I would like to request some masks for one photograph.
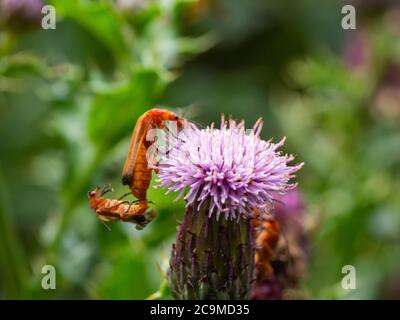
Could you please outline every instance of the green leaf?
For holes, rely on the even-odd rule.
[[[68,1],[54,0],[51,2],[56,8],[57,14],[74,20],[94,35],[105,45],[111,49],[115,55],[120,55],[129,52],[128,38],[126,40],[126,30],[127,32],[126,23],[121,15],[118,11],[117,12],[110,1],[103,1],[93,2],[72,0]]]

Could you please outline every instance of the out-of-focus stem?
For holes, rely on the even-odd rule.
[[[2,276],[8,280],[3,282],[6,286],[5,289],[6,298],[14,299],[23,297],[24,291],[24,286],[27,282],[29,271],[29,266],[25,258],[25,254],[20,240],[16,235],[15,229],[11,220],[9,213],[6,189],[3,180],[2,173],[0,167],[0,254],[2,263],[0,266],[2,270]]]
[[[158,290],[146,298],[145,300],[153,300],[162,299],[165,295],[168,288],[168,281],[165,279],[164,279],[161,284],[159,290]]]

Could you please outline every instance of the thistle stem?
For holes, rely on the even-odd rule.
[[[194,207],[189,207],[179,228],[176,241],[173,245],[168,278],[172,294],[178,299],[247,299],[253,279],[254,271],[254,247],[252,242],[250,222],[243,218],[239,220],[228,220],[221,217],[217,219],[215,215],[208,217],[208,207],[204,206],[199,212]]]

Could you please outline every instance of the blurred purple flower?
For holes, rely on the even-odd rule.
[[[301,298],[301,296],[294,296],[290,297],[289,292],[295,290],[305,274],[309,257],[309,246],[308,235],[305,226],[306,220],[304,216],[305,206],[302,196],[297,187],[283,195],[276,195],[275,202],[272,211],[273,216],[278,220],[282,228],[282,232],[270,262],[273,271],[271,274],[259,275],[253,284],[251,292],[251,298],[257,300],[285,299],[290,298]]]
[[[350,4],[356,7],[357,10],[375,12],[375,13],[380,11],[381,10],[385,10],[389,8],[392,8],[400,6],[400,2],[397,0],[348,0],[343,3],[348,4]]]
[[[374,102],[372,111],[379,116],[382,116],[386,118],[391,119],[400,120],[400,67],[397,63],[389,62],[385,67],[382,77],[376,89],[374,97]]]
[[[371,63],[371,46],[368,40],[367,34],[362,30],[355,30],[346,34],[344,48],[343,57],[345,64],[350,70],[355,71],[361,71],[365,70],[369,68]]]
[[[273,210],[274,215],[283,226],[287,225],[292,223],[302,225],[303,221],[304,207],[305,207],[304,202],[300,193],[297,189],[291,190],[284,194],[276,194],[275,199]]]
[[[284,288],[282,284],[279,280],[272,276],[270,279],[259,280],[253,288],[251,294],[251,299],[254,300],[282,300],[283,298],[283,294]]]
[[[9,28],[13,31],[17,31],[28,30],[34,27],[39,27],[42,17],[41,11],[43,6],[43,0],[0,0],[0,12],[1,18]]]
[[[226,121],[222,117],[220,129],[216,129],[212,126],[205,129],[200,129],[193,125],[189,125],[179,136],[178,141],[166,155],[162,156],[157,167],[160,187],[168,188],[167,193],[180,190],[179,199],[187,189],[188,191],[184,198],[188,206],[197,206],[197,211],[205,204],[209,204],[208,215],[216,214],[217,220],[221,214],[227,219],[233,219],[243,217],[247,218],[252,217],[252,208],[264,208],[267,202],[271,203],[277,193],[283,193],[295,188],[296,184],[288,182],[303,165],[303,162],[292,167],[287,164],[295,158],[291,155],[285,155],[276,150],[284,144],[284,138],[277,144],[261,139],[259,135],[262,128],[262,120],[258,120],[251,131],[246,133],[244,121],[237,123],[233,120]]]

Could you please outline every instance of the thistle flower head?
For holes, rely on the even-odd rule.
[[[226,121],[222,118],[220,128],[208,127],[202,130],[190,123],[181,133],[169,152],[161,157],[156,167],[159,171],[159,187],[168,188],[167,193],[179,191],[178,199],[187,191],[184,197],[188,206],[195,206],[198,211],[202,206],[207,205],[209,216],[216,214],[217,219],[221,214],[227,219],[233,219],[243,217],[248,218],[252,217],[252,208],[263,208],[267,202],[272,202],[276,193],[283,193],[297,186],[289,182],[296,172],[302,167],[302,163],[291,167],[288,163],[294,159],[293,155],[288,155],[276,150],[284,144],[284,138],[277,145],[269,141],[265,141],[260,138],[260,132],[262,128],[262,122],[260,118],[251,130],[246,131],[244,121],[238,123],[233,120]]]

